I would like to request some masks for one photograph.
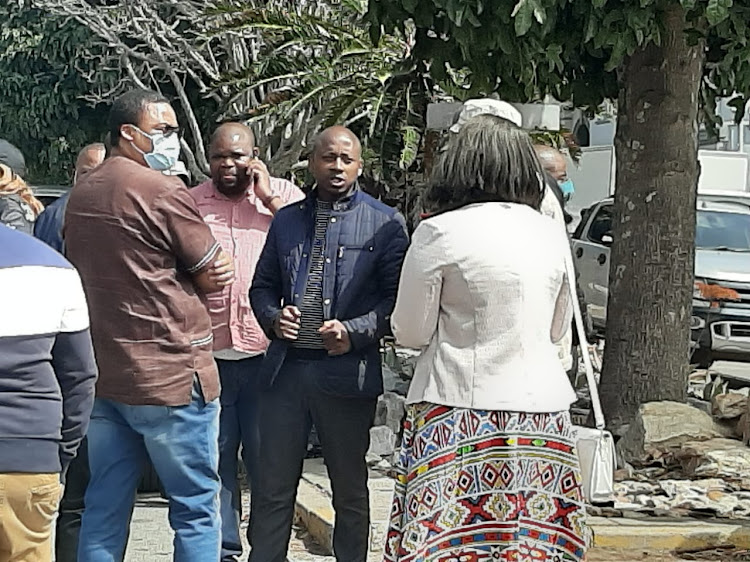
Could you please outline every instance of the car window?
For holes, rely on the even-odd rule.
[[[37,196],[37,199],[43,204],[45,208],[55,201],[60,197],[57,196]]]
[[[696,229],[696,247],[702,249],[717,249],[729,251],[750,251],[750,214],[716,211],[699,210],[697,214]]]
[[[588,232],[588,239],[592,242],[604,245],[603,238],[606,235],[611,236],[612,225],[613,221],[613,205],[603,205],[598,210],[592,220]]]

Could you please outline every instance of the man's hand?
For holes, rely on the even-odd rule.
[[[217,286],[222,288],[230,285],[234,282],[235,278],[234,264],[230,256],[226,252],[222,250],[208,272],[209,280]]]
[[[266,165],[263,161],[257,158],[254,158],[248,162],[246,172],[252,183],[255,195],[262,202],[267,202],[273,195],[271,188],[270,175]]]
[[[278,338],[291,341],[297,340],[300,328],[300,320],[301,314],[298,308],[292,305],[284,307],[275,320],[273,328],[275,333]]]
[[[329,320],[324,322],[319,331],[321,335],[324,345],[329,355],[333,356],[342,355],[348,353],[352,347],[348,331],[344,325],[338,320]]]

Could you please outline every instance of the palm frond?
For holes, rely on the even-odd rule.
[[[259,50],[254,63],[241,71],[225,75],[214,86],[231,91],[230,100],[250,95],[264,102],[262,111],[244,116],[265,130],[271,122],[279,130],[286,131],[284,138],[292,139],[295,151],[303,150],[299,143],[309,142],[320,129],[330,125],[347,123],[359,136],[368,162],[363,182],[374,192],[383,196],[406,180],[406,172],[418,164],[427,103],[432,95],[432,85],[421,68],[407,58],[409,42],[399,35],[385,35],[377,46],[371,42],[364,18],[365,0],[329,0],[316,2],[262,3],[246,2],[233,9],[224,4],[207,13],[215,34],[230,33],[252,40]],[[280,155],[276,162],[289,161]]]

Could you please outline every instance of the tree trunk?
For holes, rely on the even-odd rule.
[[[685,33],[685,14],[679,3],[673,1],[664,13],[662,45],[652,44],[628,57],[620,71],[620,93],[615,143],[616,157],[616,189],[605,353],[601,389],[605,415],[611,427],[617,428],[630,422],[641,403],[662,400],[685,401],[689,368],[689,346],[692,291],[694,280],[694,242],[696,197],[699,166],[697,159],[698,97],[705,55],[703,45],[688,46]]]

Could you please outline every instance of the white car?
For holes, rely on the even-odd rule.
[[[693,362],[705,367],[717,359],[750,361],[750,193],[718,193],[699,194],[697,203],[695,283],[691,329],[694,346]],[[595,332],[603,336],[606,325],[614,201],[607,198],[582,213],[582,220],[573,236],[573,254],[579,278],[579,285],[589,318]],[[720,300],[715,299],[718,294],[724,295]]]

